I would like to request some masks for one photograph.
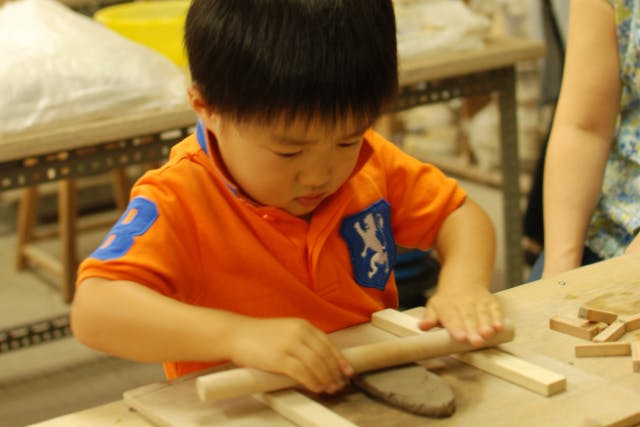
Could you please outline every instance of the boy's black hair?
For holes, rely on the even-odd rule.
[[[317,117],[335,123],[350,115],[360,123],[371,123],[393,99],[397,90],[397,58],[395,17],[391,0],[192,0],[185,24],[185,41],[192,80],[209,106],[223,114],[229,114],[236,119],[266,121],[283,116],[288,119]]]

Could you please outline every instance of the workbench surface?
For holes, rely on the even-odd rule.
[[[640,255],[627,255],[563,273],[555,277],[512,288],[498,293],[508,317],[514,322],[517,338],[499,348],[532,363],[566,376],[567,390],[551,397],[542,396],[466,365],[451,357],[433,359],[422,363],[447,380],[455,392],[457,409],[453,416],[446,419],[429,419],[407,414],[377,402],[352,389],[334,397],[316,399],[322,404],[357,425],[370,426],[417,426],[421,425],[464,426],[537,426],[634,425],[627,420],[640,416],[640,373],[633,371],[630,357],[575,358],[573,348],[584,340],[548,329],[550,317],[560,314],[576,316],[580,306],[587,304],[594,308],[607,309],[623,314],[634,314],[640,311]],[[129,409],[123,400],[39,423],[37,427],[80,426],[116,426],[147,427],[152,426],[138,413]],[[263,411],[271,411],[249,396],[229,402],[207,403],[217,423],[196,425],[253,425]],[[341,347],[353,346],[394,337],[366,323],[334,333],[331,338]],[[167,396],[181,396],[186,388],[195,396],[192,379],[151,385],[150,389],[163,389]],[[640,329],[621,337],[624,341],[640,340]],[[285,418],[275,423],[271,414],[267,425],[292,426]],[[243,410],[247,411],[247,424],[243,424]]]

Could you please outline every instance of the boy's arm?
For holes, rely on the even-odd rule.
[[[421,325],[425,329],[441,324],[448,329],[454,338],[474,344],[480,344],[502,327],[502,309],[496,297],[489,290],[493,272],[495,253],[495,237],[492,223],[484,211],[474,201],[467,197],[461,206],[447,217],[437,235],[435,245],[441,264],[436,293],[429,298]]]
[[[114,281],[93,277],[85,280],[78,287],[71,310],[71,327],[75,337],[89,347],[128,359],[145,362],[182,361],[217,361],[228,360],[240,366],[249,366],[290,376],[314,392],[334,392],[345,384],[345,377],[353,373],[346,360],[323,332],[302,319],[259,319],[230,312],[185,304],[131,281]]]

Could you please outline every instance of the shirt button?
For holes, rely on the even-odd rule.
[[[271,221],[273,220],[273,217],[267,214],[263,214],[262,217],[264,220]]]

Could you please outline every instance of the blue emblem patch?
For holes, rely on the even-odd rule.
[[[355,279],[362,286],[384,290],[389,277],[395,264],[396,248],[391,229],[391,222],[390,218],[391,210],[389,203],[385,200],[381,199],[362,211],[345,218],[340,229],[340,233],[347,243],[350,253]]]

